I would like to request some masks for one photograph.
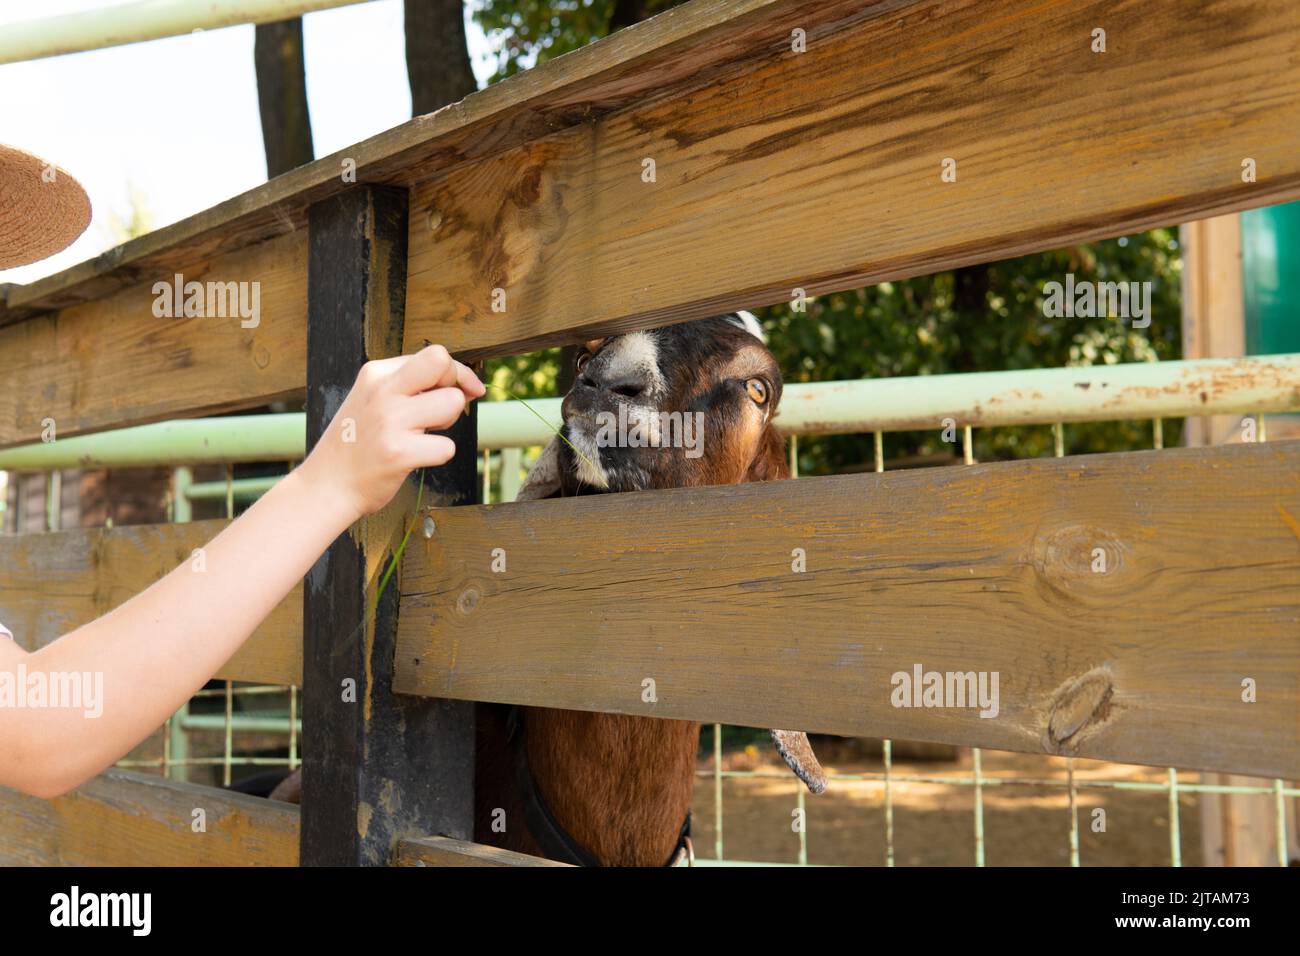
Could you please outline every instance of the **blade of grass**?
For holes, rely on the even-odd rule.
[[[374,615],[378,603],[395,569],[403,554],[410,537],[418,520],[422,499],[424,483],[424,473],[422,469],[420,476],[420,480],[414,516],[410,522],[402,539],[381,579],[374,598],[369,610],[370,616]]]
[[[419,489],[417,496],[416,513],[409,524],[403,537],[379,583],[378,587],[368,609],[368,615],[372,617],[394,571],[403,554],[416,523],[419,519],[419,512],[422,501],[424,482],[424,474],[421,470]],[[595,469],[595,464],[563,434],[562,430],[554,426],[525,400],[502,386],[491,383],[491,386],[505,393],[509,398],[518,401],[549,428],[579,456]],[[363,621],[357,630],[358,632],[367,622]]]
[[[561,430],[554,426],[525,400],[520,396],[511,394],[506,388],[492,383],[492,387],[496,388],[514,400],[519,402],[548,427],[578,455],[591,466],[594,470],[598,470],[596,464],[570,441]]]

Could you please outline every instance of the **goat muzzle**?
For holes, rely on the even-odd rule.
[[[827,789],[827,779],[824,771],[813,751],[807,735],[803,732],[772,729],[770,733],[777,750],[787,765],[813,794],[822,794]]]

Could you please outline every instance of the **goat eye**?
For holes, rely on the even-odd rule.
[[[761,379],[753,378],[746,381],[745,385],[747,393],[752,400],[757,404],[762,405],[766,403],[768,397],[767,386]]]
[[[591,358],[591,354],[587,352],[582,352],[577,355],[575,362],[575,372],[581,372],[585,367]]]

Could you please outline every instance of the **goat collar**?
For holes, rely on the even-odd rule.
[[[532,775],[528,760],[520,709],[512,705],[507,716],[507,735],[512,751],[516,783],[520,793],[526,823],[531,834],[548,858],[576,866],[589,867],[601,867],[599,861],[558,823],[549,809]],[[694,855],[691,834],[692,814],[688,811],[676,844],[664,867],[694,866]]]

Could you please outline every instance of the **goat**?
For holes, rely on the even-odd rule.
[[[562,403],[563,432],[546,447],[519,490],[519,500],[762,481],[789,477],[783,442],[773,423],[782,393],[782,376],[752,314],[737,313],[587,342],[576,357],[575,382]],[[697,722],[482,703],[476,705],[475,841],[578,864],[653,866],[678,863],[689,856],[689,813],[701,724]],[[772,730],[772,739],[786,763],[814,794],[825,790],[825,776],[803,732]],[[272,799],[300,800],[301,778],[296,772],[275,789]],[[630,441],[608,441],[611,422],[632,425],[638,436]],[[669,441],[675,422],[679,440],[693,435],[696,454]]]
[[[563,435],[552,440],[529,473],[517,497],[526,500],[627,491],[752,482],[790,477],[782,440],[773,423],[782,392],[781,374],[752,314],[738,313],[587,342],[578,354],[574,384],[562,403]],[[689,844],[689,811],[700,728],[697,722],[480,703],[477,708],[475,840],[509,849],[583,864],[656,866],[680,861]],[[771,735],[782,758],[815,794],[825,790],[825,778],[804,733],[774,730]],[[693,456],[665,439],[665,428],[688,414],[703,427],[699,452]],[[639,426],[639,440],[610,443],[608,429],[613,421]]]

